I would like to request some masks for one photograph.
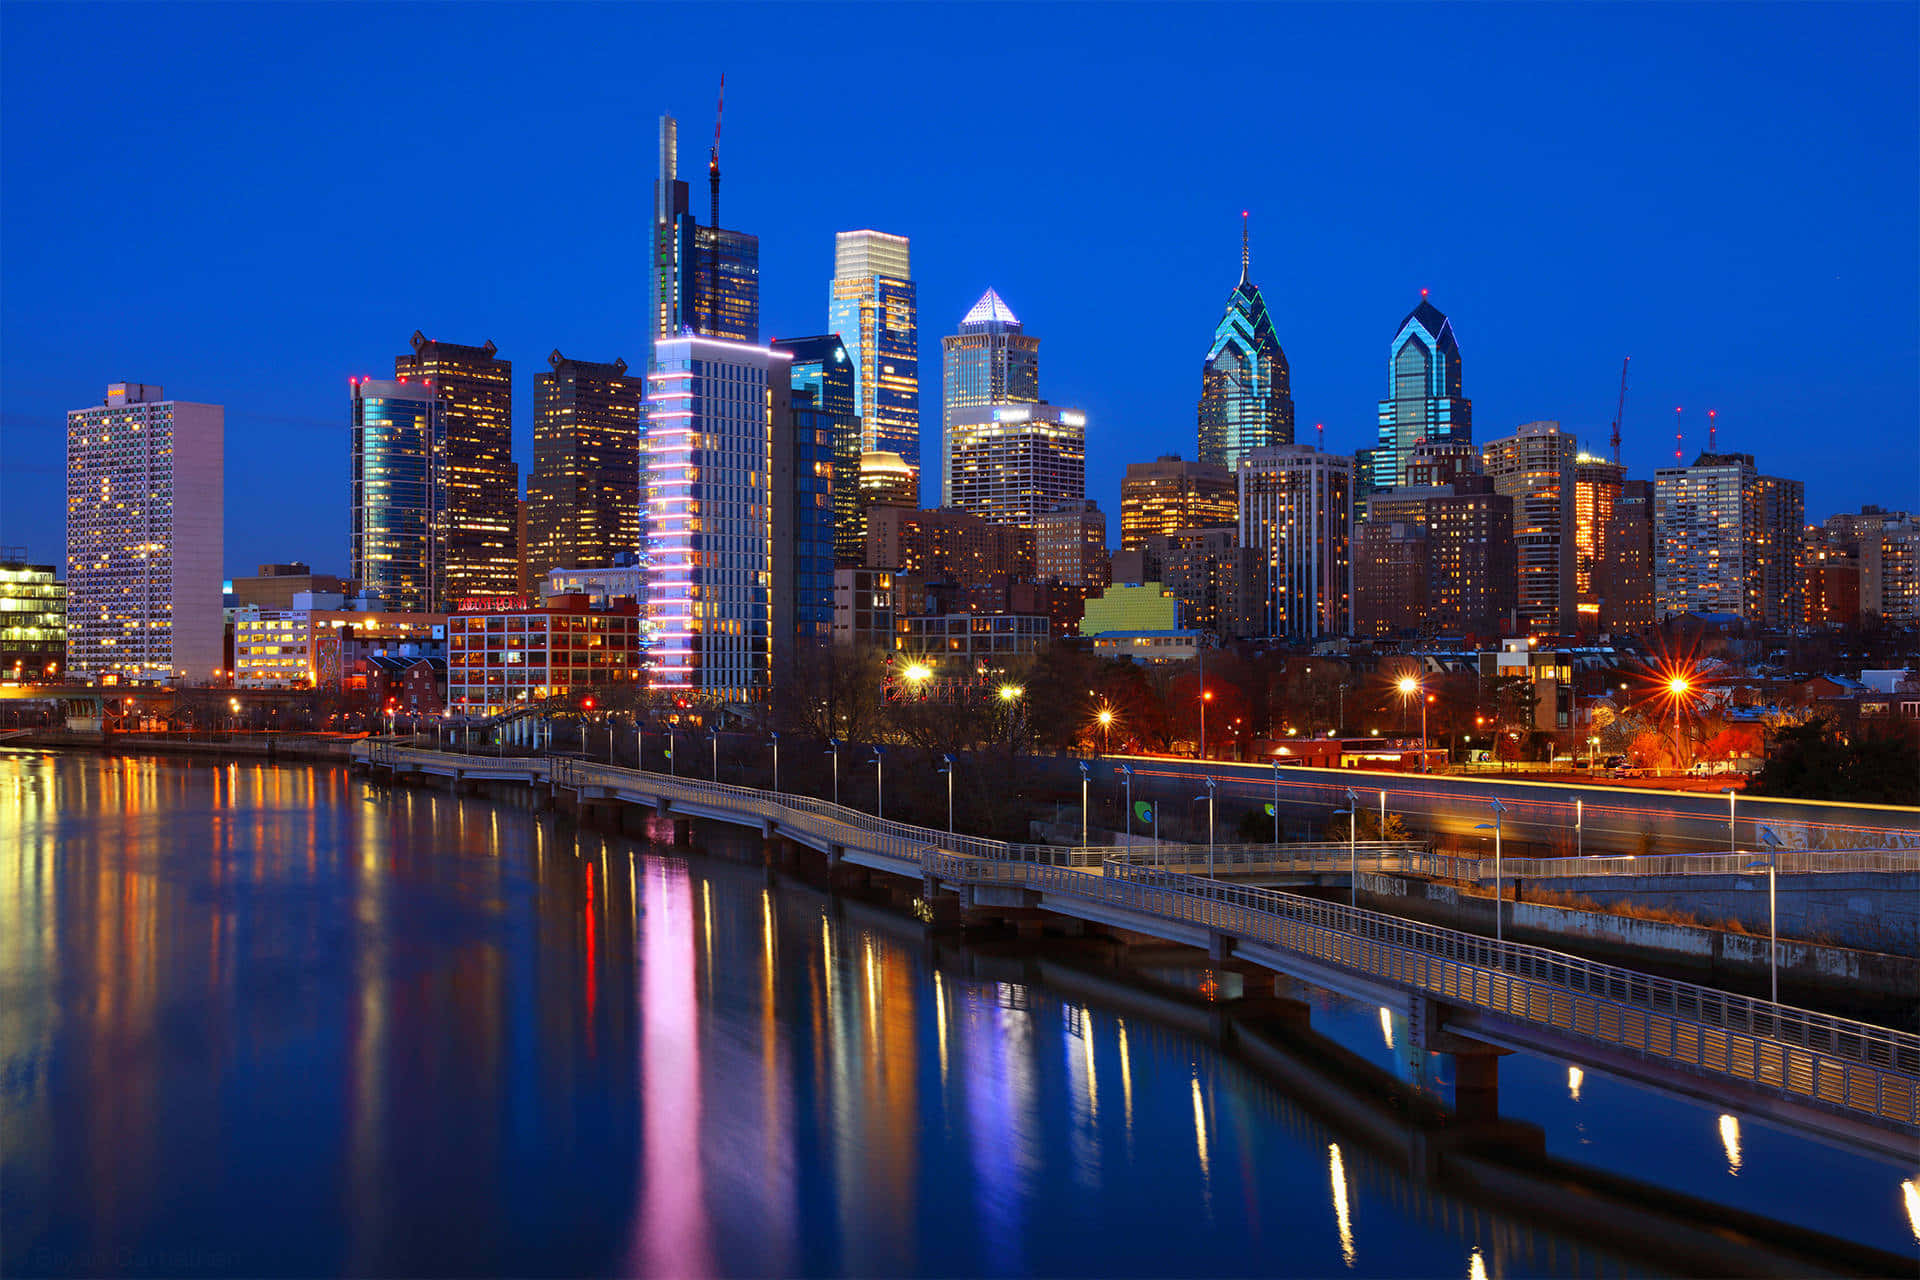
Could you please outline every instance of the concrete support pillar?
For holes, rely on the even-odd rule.
[[[674,818],[673,823],[673,844],[677,847],[685,847],[691,845],[693,824],[690,818]]]
[[[1485,1052],[1455,1052],[1455,1103],[1457,1117],[1464,1123],[1490,1123],[1498,1119],[1498,1063],[1503,1051],[1490,1048]]]
[[[1207,952],[1209,961],[1216,965],[1224,964],[1232,957],[1237,940],[1234,936],[1209,929]]]

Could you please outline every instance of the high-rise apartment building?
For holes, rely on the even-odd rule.
[[[445,403],[426,381],[351,379],[350,502],[350,576],[376,608],[397,612],[444,612],[448,595],[445,568],[447,505]]]
[[[1034,525],[1035,577],[1074,586],[1099,588],[1107,585],[1110,560],[1107,545],[1106,517],[1093,499],[1057,504],[1038,513]]]
[[[1352,540],[1354,634],[1379,640],[1426,629],[1430,611],[1428,591],[1431,577],[1428,531],[1425,524],[1372,518],[1355,522]]]
[[[866,563],[868,567],[894,569],[923,583],[951,583],[963,588],[984,588],[1006,578],[1034,577],[1034,532],[1014,525],[993,523],[958,508],[919,510],[902,506],[877,506],[870,511]]]
[[[854,364],[856,411],[862,420],[863,450],[895,452],[918,470],[920,459],[917,293],[910,269],[909,238],[866,229],[836,234],[834,278],[830,287],[828,329],[839,336]]]
[[[1187,627],[1211,632],[1225,640],[1259,635],[1266,623],[1266,577],[1259,552],[1240,546],[1235,525],[1213,525],[1154,535],[1137,554],[1152,563],[1152,573],[1139,575],[1141,581],[1158,580],[1166,592],[1182,602]]]
[[[1353,459],[1306,446],[1289,444],[1247,451],[1238,464],[1240,545],[1257,551],[1265,583],[1265,635],[1306,638],[1351,634],[1352,569],[1349,543],[1353,517]]]
[[[995,405],[1038,403],[1039,399],[1038,360],[1039,337],[1025,334],[1022,324],[995,291],[990,287],[964,316],[957,332],[942,339],[943,371],[941,459],[941,506],[952,505],[952,461],[956,447],[953,424],[955,411]]]
[[[1803,499],[1801,482],[1761,475],[1751,454],[1702,452],[1691,466],[1663,468],[1656,472],[1654,518],[1656,615],[1728,613],[1774,630],[1798,626],[1803,619]]]
[[[1389,396],[1378,405],[1378,445],[1371,451],[1373,487],[1390,488],[1415,482],[1407,475],[1407,461],[1419,443],[1472,443],[1471,402],[1463,396],[1460,353],[1450,320],[1429,301],[1423,289],[1420,303],[1402,320],[1389,350]]]
[[[165,399],[162,387],[136,383],[111,383],[101,405],[70,411],[67,416],[67,672],[77,678],[138,682],[206,683],[224,664],[222,603],[224,410],[221,406]]]
[[[1806,624],[1815,628],[1857,627],[1861,620],[1861,567],[1858,542],[1848,545],[1831,540],[1822,525],[1808,525],[1804,531],[1802,596]]]
[[[1863,531],[1860,536],[1860,606],[1862,614],[1875,613],[1883,626],[1910,627],[1920,622],[1920,526],[1908,519],[1884,524],[1876,531]]]
[[[858,426],[850,411],[851,370],[841,343],[831,335],[771,345],[774,354],[787,356],[790,391],[786,447],[776,439],[773,464],[775,564],[784,568],[773,579],[776,664],[786,660],[798,645],[827,644],[831,632],[834,602],[834,573],[842,530],[836,510],[848,484],[855,485],[852,496],[857,498]]]
[[[1577,440],[1551,420],[1522,424],[1513,435],[1485,443],[1482,450],[1484,470],[1493,481],[1495,491],[1513,499],[1513,534],[1516,552],[1518,626],[1529,633],[1566,634],[1576,630],[1577,570],[1575,503]]]
[[[991,522],[1014,524],[1030,530],[1038,513],[1055,505],[1084,500],[1086,417],[1081,410],[1043,403],[960,408],[953,413],[953,506],[976,514]]]
[[[1387,635],[1410,629],[1427,634],[1495,638],[1512,630],[1516,583],[1513,525],[1514,500],[1496,492],[1490,477],[1461,472],[1450,484],[1401,487],[1376,493],[1368,501],[1368,519],[1355,527],[1355,620],[1358,634]],[[1399,574],[1412,574],[1423,565],[1426,577],[1408,600],[1400,597]]]
[[[445,598],[451,603],[470,596],[512,594],[518,587],[517,501],[519,494],[519,472],[512,455],[512,363],[497,357],[497,347],[490,341],[479,347],[430,340],[417,330],[411,338],[412,352],[395,358],[396,381],[429,384],[445,406],[445,448],[443,459],[446,506],[443,540]]]
[[[1154,462],[1127,464],[1121,483],[1121,547],[1125,550],[1141,550],[1150,538],[1201,527],[1236,524],[1238,512],[1237,478],[1224,466],[1202,462],[1186,462],[1176,455],[1163,455]]]
[[[1610,633],[1639,633],[1654,623],[1653,592],[1654,541],[1653,536],[1653,487],[1650,481],[1623,481],[1606,525],[1603,556],[1597,563],[1592,581],[1599,606],[1599,630]]]
[[[1229,297],[1203,366],[1202,391],[1198,408],[1199,460],[1235,470],[1248,450],[1292,443],[1294,439],[1294,408],[1290,393],[1290,368],[1260,289],[1250,280],[1250,257],[1243,215],[1242,275]]]
[[[641,425],[645,399],[644,378],[628,375],[624,358],[605,364],[566,358],[556,349],[549,356],[550,369],[535,379],[534,464],[527,488],[530,577],[542,577],[555,567],[590,569],[610,566],[618,554],[637,551],[640,539],[639,481]]]
[[[757,236],[718,227],[719,177],[717,152],[710,156],[708,222],[703,225],[690,204],[688,183],[678,177],[676,119],[663,115],[658,123],[658,177],[655,182],[650,272],[651,336],[653,344],[684,335],[705,335],[748,344],[759,341],[759,261]]]
[[[1575,458],[1574,523],[1576,622],[1582,633],[1596,633],[1600,628],[1601,602],[1598,582],[1609,551],[1605,540],[1625,481],[1625,467],[1580,451]]]
[[[863,564],[865,533],[865,509],[861,499],[862,425],[855,406],[855,367],[844,344],[835,334],[773,341],[772,349],[790,355],[793,408],[824,416],[833,434],[830,468],[834,556],[836,563],[845,567]]]
[[[686,336],[662,340],[655,348],[656,369],[648,375],[650,410],[646,489],[651,495],[646,617],[654,631],[650,685],[727,703],[758,698],[770,685],[775,658],[775,582],[792,569],[775,543],[776,506],[792,499],[773,478],[791,473],[790,370],[787,353],[708,337]]]

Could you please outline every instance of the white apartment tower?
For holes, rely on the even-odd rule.
[[[160,386],[136,383],[111,383],[102,404],[68,412],[67,485],[68,669],[76,677],[124,682],[207,683],[224,664],[222,599],[224,410],[221,406],[164,399]]]
[[[1240,546],[1253,550],[1265,579],[1266,635],[1299,638],[1346,636],[1352,632],[1352,569],[1350,544],[1353,515],[1354,459],[1298,444],[1254,448],[1241,455],[1238,469]]]
[[[1794,534],[1804,523],[1802,482],[1759,474],[1753,455],[1740,453],[1701,454],[1691,466],[1662,468],[1654,474],[1654,609],[1656,616],[1715,613],[1736,615],[1751,623],[1785,631],[1803,622],[1802,543]]]
[[[950,416],[953,444],[950,505],[992,522],[1033,529],[1038,515],[1057,506],[1084,501],[1086,418],[1082,410],[1043,403],[1005,404],[956,409]]]

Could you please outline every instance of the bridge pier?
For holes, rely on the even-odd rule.
[[[691,818],[672,818],[672,844],[676,847],[689,847],[692,842],[693,823]]]

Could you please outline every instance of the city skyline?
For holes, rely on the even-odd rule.
[[[1482,63],[1525,68],[1560,111],[1510,120],[1496,91],[1469,86],[1441,109],[1478,132],[1455,147],[1461,198],[1415,238],[1384,210],[1325,210],[1297,193],[1351,176],[1336,146],[1382,143],[1411,88],[1373,105],[1352,18],[1313,10],[1250,10],[1245,26],[1308,33],[1355,52],[1312,85],[1331,102],[1332,138],[1272,173],[1217,163],[1203,120],[1234,104],[1153,99],[1044,121],[1050,152],[1078,138],[1069,196],[959,214],[940,192],[1034,177],[1014,159],[921,166],[912,147],[941,148],[954,134],[936,111],[958,69],[934,67],[884,141],[898,154],[871,189],[793,166],[783,153],[781,43],[818,37],[783,15],[728,56],[727,224],[761,237],[763,337],[815,333],[836,232],[881,225],[913,239],[923,367],[938,357],[930,343],[989,286],[1021,300],[1020,316],[1048,339],[1048,396],[1088,411],[1088,496],[1115,512],[1123,467],[1190,445],[1194,368],[1204,357],[1242,208],[1261,222],[1261,282],[1292,369],[1298,438],[1349,453],[1373,443],[1380,374],[1395,322],[1428,287],[1461,333],[1480,439],[1551,418],[1602,454],[1622,355],[1634,357],[1622,457],[1636,480],[1673,461],[1674,404],[1684,404],[1687,460],[1705,446],[1704,409],[1718,408],[1719,450],[1755,453],[1766,471],[1805,479],[1809,519],[1869,503],[1915,505],[1914,293],[1878,283],[1915,277],[1914,161],[1912,32],[1873,10],[1743,11],[1741,62],[1710,50],[1734,15],[1669,8],[1601,23],[1598,15],[1416,11],[1392,40],[1478,43]],[[61,422],[109,381],[144,380],[229,411],[226,572],[290,558],[344,572],[345,378],[382,374],[398,334],[494,343],[526,370],[555,347],[645,363],[650,156],[660,111],[683,120],[693,169],[720,67],[684,66],[629,83],[597,52],[569,71],[545,41],[579,29],[586,12],[562,10],[498,126],[510,136],[617,118],[643,159],[555,223],[499,193],[386,213],[337,203],[357,185],[326,166],[347,145],[373,170],[400,162],[365,109],[320,87],[325,52],[352,24],[324,10],[243,11],[217,27],[202,11],[132,10],[88,50],[98,62],[208,43],[208,55],[277,29],[311,43],[278,80],[241,75],[147,105],[142,169],[223,204],[223,218],[60,218],[58,194],[80,173],[113,172],[130,154],[114,123],[134,101],[114,82],[47,132],[12,124],[13,161],[48,180],[10,186],[2,206],[7,244],[38,246],[9,256],[1,367],[9,461],[0,495],[0,539],[57,559]],[[1164,14],[1121,14],[1093,33],[1075,83],[1103,104],[1138,39],[1164,40],[1169,74],[1199,76],[1224,12],[1206,8],[1184,23]],[[7,118],[77,65],[70,15],[14,9],[7,14]],[[1125,185],[1122,146],[1176,140],[1183,187],[1169,202]],[[1699,74],[1658,78],[1642,107],[1599,123],[1572,108],[1587,95],[1688,57]],[[1042,10],[1005,46],[958,51],[970,75],[1065,37],[1061,16]],[[355,282],[425,219],[447,246],[372,290]],[[1847,49],[1853,75],[1784,86],[1768,76],[1826,44]],[[1741,90],[1766,88],[1780,116],[1770,141],[1728,133]],[[236,101],[278,137],[262,152],[214,132]],[[939,387],[930,375],[920,387],[922,501],[939,430]],[[515,387],[514,459],[523,475],[531,464],[532,378]],[[1506,185],[1545,156],[1559,187],[1519,207]],[[442,106],[416,103],[437,130],[479,82],[449,68]],[[1786,198],[1754,158],[1789,151],[1806,174]],[[1151,256],[1122,251],[1148,225],[1181,229]],[[505,23],[482,10],[461,50],[504,39]],[[640,32],[672,10],[610,11],[609,27]],[[299,120],[276,119],[288,89],[314,80]],[[1569,28],[1593,35],[1577,57],[1548,46]],[[1152,346],[1153,360],[1134,359],[1123,318]],[[1800,447],[1809,438],[1849,441],[1845,451]],[[1555,72],[1575,72],[1580,91],[1549,86]],[[1791,337],[1793,361],[1766,353]]]

